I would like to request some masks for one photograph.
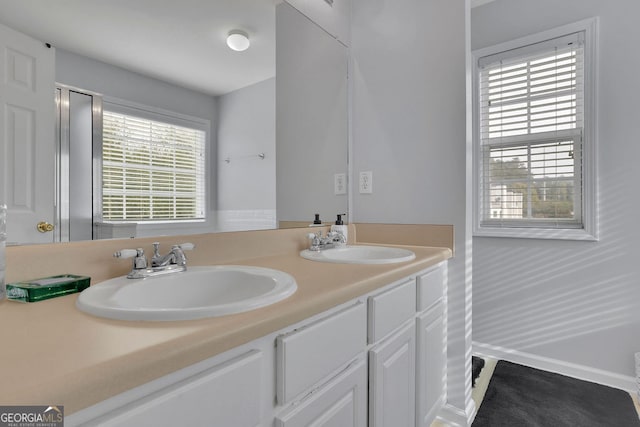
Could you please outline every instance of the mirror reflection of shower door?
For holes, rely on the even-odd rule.
[[[94,200],[94,193],[100,189],[94,183],[94,176],[99,176],[100,170],[102,123],[102,100],[101,95],[60,85],[57,90],[59,151],[57,162],[57,195],[58,229],[57,240],[66,241],[93,240],[94,218],[99,209],[99,193]]]

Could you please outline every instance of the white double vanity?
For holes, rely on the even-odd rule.
[[[189,266],[234,265],[278,270],[292,276],[298,284],[295,293],[278,302],[249,311],[193,320],[146,321],[105,318],[85,313],[77,308],[78,293],[35,303],[0,302],[0,324],[12,326],[0,328],[0,340],[5,343],[0,371],[0,403],[17,405],[36,404],[65,406],[65,425],[148,426],[211,426],[234,427],[319,425],[332,426],[429,426],[446,400],[447,264],[453,250],[427,238],[424,246],[416,246],[415,237],[430,226],[391,226],[397,241],[370,242],[414,251],[416,259],[390,264],[351,264],[318,262],[302,258],[299,252],[307,247],[306,229],[204,234],[188,236],[197,248],[189,254]],[[92,276],[92,288],[113,278],[126,275],[131,266],[127,260],[114,260],[110,255],[122,248],[123,240],[103,240],[50,245],[27,245],[7,248],[7,276],[8,282],[66,272]],[[360,243],[355,237],[358,225],[350,225],[350,244],[365,244],[363,225]],[[143,248],[150,247],[153,239],[132,239],[129,244]],[[160,244],[167,248],[175,238],[163,237]],[[380,236],[383,226],[375,225],[371,236]],[[153,292],[153,278],[149,278],[148,289]]]
[[[436,265],[278,331],[115,396],[67,417],[67,425],[148,426],[229,426],[240,427],[271,426],[292,427],[313,425],[336,426],[429,426],[446,399],[446,261]],[[328,270],[326,280],[332,280]]]

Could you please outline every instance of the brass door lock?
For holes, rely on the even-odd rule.
[[[54,225],[44,221],[40,221],[36,226],[38,231],[42,233],[50,232],[54,230]]]

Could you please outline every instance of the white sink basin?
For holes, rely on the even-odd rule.
[[[272,304],[286,298],[295,292],[297,288],[296,280],[289,274],[271,269],[247,266],[213,266],[209,267],[191,267],[185,272],[171,274],[143,279],[114,278],[92,286],[81,292],[77,301],[77,309],[96,316],[122,320],[144,320],[159,321],[186,320],[219,316],[247,311]]]
[[[414,252],[404,249],[391,247],[359,245],[350,245],[317,251],[303,250],[300,254],[303,258],[315,261],[338,263],[363,264],[384,264],[404,262],[414,260],[415,256]]]

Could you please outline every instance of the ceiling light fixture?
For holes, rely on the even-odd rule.
[[[239,51],[243,51],[249,48],[250,44],[249,38],[247,33],[243,31],[239,30],[233,30],[229,32],[227,39],[227,44],[232,50]]]

